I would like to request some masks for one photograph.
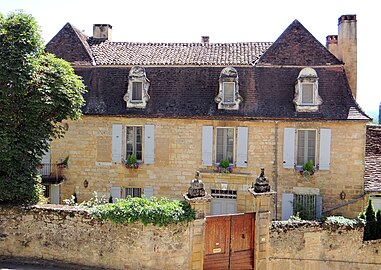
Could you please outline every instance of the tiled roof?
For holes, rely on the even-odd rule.
[[[364,178],[365,180],[364,187],[366,192],[381,192],[381,126],[375,125],[368,125],[366,135],[365,161],[365,174]]]
[[[97,65],[192,65],[219,65],[224,66],[235,65],[251,65],[273,44],[269,42],[222,43],[140,43],[100,41],[89,39],[90,47]]]

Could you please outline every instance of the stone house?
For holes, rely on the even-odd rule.
[[[165,196],[171,198],[182,198],[194,176],[195,171],[199,171],[208,193],[214,196],[208,214],[221,214],[253,211],[252,204],[247,202],[252,195],[247,191],[263,168],[273,190],[277,192],[274,201],[274,214],[277,219],[287,219],[297,208],[312,217],[320,217],[323,213],[355,216],[363,207],[363,201],[357,201],[337,207],[364,193],[364,155],[366,124],[370,119],[356,103],[356,15],[340,16],[338,35],[327,36],[327,49],[297,20],[293,21],[275,42],[211,43],[208,37],[202,37],[201,43],[143,43],[115,42],[111,40],[112,26],[105,24],[94,24],[93,37],[88,37],[68,22],[47,45],[46,50],[70,62],[78,75],[82,77],[88,89],[82,120],[66,122],[67,132],[65,138],[53,141],[50,156],[51,162],[56,163],[69,156],[69,166],[62,170],[65,179],[62,183],[46,184],[55,190],[54,201],[62,201],[75,192],[79,201],[89,199],[94,191],[116,199],[128,196]],[[312,160],[314,173],[302,173],[302,165]],[[229,163],[229,173],[220,173],[218,166],[221,161]],[[126,165],[129,155],[137,158],[138,166]]]

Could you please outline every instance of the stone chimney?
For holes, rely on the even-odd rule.
[[[93,38],[103,40],[110,40],[111,42],[112,36],[112,26],[109,24],[94,24],[93,27]]]
[[[333,35],[327,36],[327,49],[332,53],[340,60],[344,63],[344,66],[352,93],[355,98],[357,94],[357,24],[356,15],[342,15],[338,20],[338,35],[336,36]],[[334,38],[337,37],[337,40]]]
[[[209,42],[209,36],[202,36],[201,38],[201,42],[204,44],[208,44]]]

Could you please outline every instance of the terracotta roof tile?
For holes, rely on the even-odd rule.
[[[90,38],[89,43],[96,65],[189,65],[220,65],[224,66],[233,65],[251,65],[273,44],[269,42],[222,43],[141,43],[121,42],[99,41]]]

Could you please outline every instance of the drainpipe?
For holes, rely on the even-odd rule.
[[[274,147],[274,156],[275,154],[274,163],[274,189],[276,193],[274,197],[274,216],[276,221],[277,219],[277,209],[278,197],[277,199],[278,193],[278,127],[279,121],[275,121],[275,125],[274,140],[275,140]]]

